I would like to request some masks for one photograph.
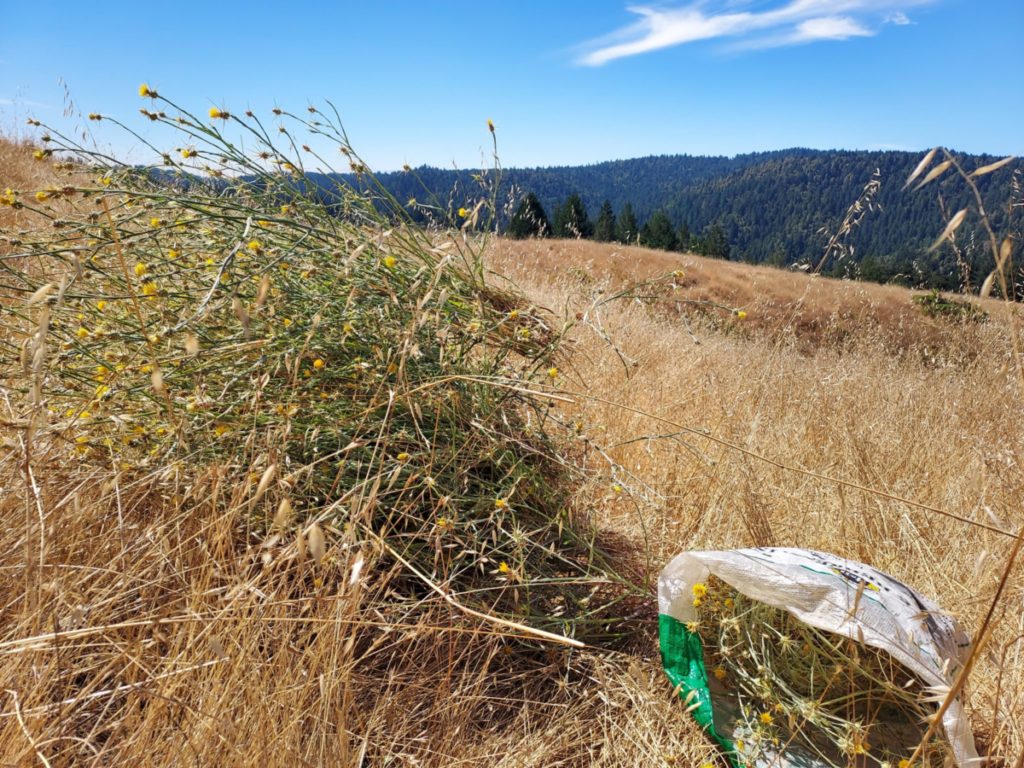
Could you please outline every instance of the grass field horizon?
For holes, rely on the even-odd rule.
[[[387,222],[358,207],[338,226],[300,196],[283,205],[262,190],[226,207],[78,166],[62,172],[29,141],[0,140],[0,172],[28,208],[0,207],[3,327],[0,580],[0,762],[13,765],[142,764],[290,765],[701,766],[726,764],[667,683],[658,661],[653,585],[661,566],[681,550],[790,545],[822,550],[878,567],[931,597],[984,642],[962,695],[979,748],[993,766],[1024,765],[1024,572],[1011,561],[1024,495],[1024,382],[1020,306],[960,296],[986,314],[985,322],[925,313],[914,291],[630,246],[569,240],[481,238],[467,227],[428,232]],[[336,475],[322,477],[324,433],[338,442]]]

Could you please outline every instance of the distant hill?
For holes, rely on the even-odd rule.
[[[677,228],[685,225],[696,236],[716,224],[724,230],[733,260],[784,265],[819,263],[828,237],[819,231],[824,227],[834,230],[877,170],[882,185],[875,199],[882,209],[868,214],[848,239],[853,258],[825,265],[832,272],[882,281],[892,279],[953,289],[960,285],[961,271],[949,246],[927,257],[924,251],[944,227],[943,204],[949,215],[972,201],[967,186],[950,171],[921,191],[902,190],[904,181],[922,157],[921,153],[886,151],[827,151],[793,149],[725,157],[661,156],[607,162],[585,166],[503,170],[498,200],[505,221],[522,195],[535,192],[550,217],[555,207],[573,192],[579,193],[592,218],[606,199],[617,214],[628,201],[642,224],[655,212],[662,209]],[[378,180],[400,201],[434,202],[449,212],[470,204],[481,195],[480,171],[460,171],[421,167],[410,171],[379,174]],[[1017,221],[1009,222],[1007,208],[1014,182],[1019,203],[1022,164],[1019,160],[978,181],[997,232],[1020,229],[1024,211],[1017,207]],[[992,262],[976,222],[967,222],[959,235],[965,261],[973,267],[973,282],[980,282]],[[990,155],[959,156],[968,171],[999,159]]]

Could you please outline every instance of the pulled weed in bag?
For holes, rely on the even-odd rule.
[[[779,752],[806,757],[813,765],[844,766],[884,766],[906,768],[936,706],[916,677],[886,652],[804,624],[786,611],[749,598],[714,576],[693,586],[693,603],[700,617],[691,629],[701,635],[709,686],[715,701],[715,728],[733,742],[741,763],[768,765]],[[945,739],[934,737],[915,766],[940,768],[952,754]]]

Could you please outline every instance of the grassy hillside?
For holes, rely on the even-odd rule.
[[[115,174],[110,184],[58,175],[48,161],[26,162],[31,147],[5,145],[0,155],[23,200],[70,184],[80,191],[5,214],[0,457],[0,680],[0,761],[11,764],[137,764],[296,765],[703,766],[719,759],[659,670],[652,585],[665,560],[684,549],[784,545],[818,548],[875,565],[936,599],[973,633],[982,626],[998,591],[989,638],[965,693],[979,747],[1010,767],[1024,757],[1022,567],[1005,572],[1024,497],[1024,378],[1013,345],[1021,342],[1020,319],[998,302],[985,302],[986,323],[925,316],[907,292],[641,249],[565,241],[481,242],[467,233],[423,233],[368,218],[336,224],[310,201],[187,199]],[[242,254],[232,292],[218,290],[232,247]],[[171,331],[197,308],[209,312],[183,330]],[[67,247],[94,249],[84,266]]]

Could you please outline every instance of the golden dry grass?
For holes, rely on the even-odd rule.
[[[923,315],[910,299],[912,293],[905,288],[871,283],[826,279],[794,271],[651,249],[587,241],[535,240],[500,240],[492,248],[498,264],[514,263],[571,283],[589,284],[604,283],[613,290],[681,270],[685,273],[675,281],[684,289],[678,297],[687,301],[717,303],[747,312],[742,333],[795,341],[797,348],[807,353],[821,346],[838,347],[869,334],[898,353],[912,349],[962,355],[969,354],[974,337],[959,326]],[[1003,311],[997,301],[985,300],[978,303],[988,313]],[[663,309],[670,311],[680,308],[669,301]],[[710,318],[721,320],[721,313],[711,312]]]
[[[52,184],[57,177],[50,161],[46,160],[41,162],[34,159],[32,155],[35,146],[28,140],[15,140],[0,138],[0,168],[3,172],[0,176],[0,193],[7,189],[36,191]],[[0,206],[0,226],[7,232],[14,231],[28,220],[28,215],[10,206]],[[0,242],[0,250],[5,246]]]
[[[788,317],[798,309],[779,296],[803,296],[802,310],[826,327],[845,321],[840,312],[861,318],[840,345],[795,336],[777,318],[761,320],[759,333],[733,332],[739,320],[710,323],[692,319],[693,331],[639,302],[613,304],[601,318],[601,330],[615,342],[616,351],[596,333],[582,339],[563,387],[576,394],[583,436],[609,448],[604,456],[591,449],[586,460],[604,471],[606,482],[586,492],[602,523],[647,544],[655,568],[680,550],[772,545],[817,548],[875,565],[932,596],[973,632],[986,615],[1013,540],[1009,538],[887,497],[899,497],[981,523],[1015,531],[1024,523],[1024,424],[1018,417],[1024,397],[1004,324],[936,328],[936,322],[917,316],[906,290],[853,284],[631,248],[559,241],[497,244],[491,265],[543,305],[587,312],[604,279],[614,282],[682,266],[695,282],[697,295],[728,301],[744,296],[750,321],[764,305]],[[1024,666],[1020,601],[1024,596],[1024,576],[1018,566],[997,613],[998,627],[974,674],[969,694],[978,741],[1011,763],[1024,750]],[[596,272],[595,281],[580,280],[580,268]],[[680,298],[691,298],[691,289],[681,280]],[[601,273],[600,266],[611,263],[622,271]],[[804,474],[801,469],[839,480],[844,484]],[[893,340],[908,353],[894,355]],[[998,319],[1002,308],[988,305]],[[549,249],[554,259],[537,258]]]
[[[192,487],[172,489],[115,472],[72,466],[56,456],[23,456],[13,431],[5,431],[8,448],[0,458],[0,762],[11,765],[296,765],[699,766],[716,755],[661,675],[653,627],[641,629],[630,651],[548,651],[522,667],[494,625],[462,621],[443,603],[409,591],[407,623],[364,610],[395,578],[353,579],[341,531],[315,580],[310,564],[247,536],[243,504],[252,482],[230,467],[212,466]],[[933,597],[974,631],[990,605],[1012,541],[1008,537],[892,498],[899,497],[993,527],[1016,530],[1024,523],[1024,425],[1018,417],[1024,396],[1002,323],[957,328],[919,317],[903,290],[836,282],[677,255],[585,243],[497,241],[488,264],[540,306],[582,318],[554,384],[575,400],[557,411],[579,434],[567,453],[591,472],[576,502],[643,562],[650,586],[665,560],[683,549],[775,544],[819,548],[876,565]],[[993,639],[981,655],[967,695],[979,744],[1010,766],[1024,753],[1023,577],[1017,568],[996,612]],[[620,286],[682,267],[687,273],[671,296],[745,307],[743,322],[723,312],[685,314],[674,299],[600,301]],[[16,411],[11,392],[0,392],[0,420]]]

